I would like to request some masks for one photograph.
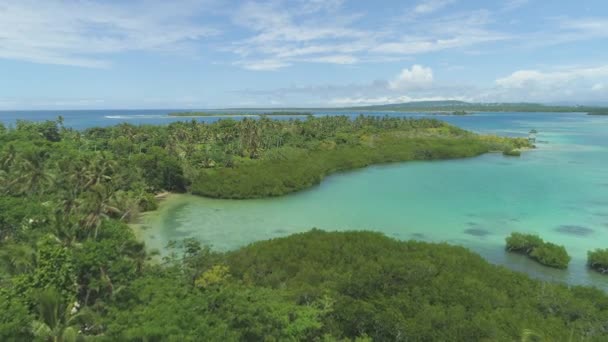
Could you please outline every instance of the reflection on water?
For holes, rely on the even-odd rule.
[[[152,248],[162,248],[168,240],[194,236],[220,250],[232,249],[254,241],[278,237],[308,230],[314,227],[329,230],[376,230],[395,238],[451,243],[468,247],[495,263],[545,279],[563,281],[575,284],[591,284],[608,289],[608,278],[587,270],[585,264],[587,250],[608,247],[608,197],[606,171],[608,167],[608,118],[591,117],[580,114],[543,114],[500,113],[457,117],[441,117],[447,121],[474,131],[524,136],[533,128],[539,130],[539,149],[522,154],[522,158],[506,158],[499,154],[488,154],[472,159],[405,163],[374,166],[329,177],[318,187],[280,198],[241,201],[205,199],[186,195],[173,197],[162,205],[162,209],[145,217],[150,228],[142,235]],[[572,257],[569,269],[564,271],[547,268],[521,256],[504,252],[504,238],[514,231],[539,234],[544,240],[564,245]]]

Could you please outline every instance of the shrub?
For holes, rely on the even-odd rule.
[[[593,269],[601,273],[608,273],[608,249],[597,249],[588,252],[588,266]]]
[[[521,156],[521,152],[518,150],[513,149],[509,150],[504,150],[503,153],[504,156],[517,157]]]
[[[530,234],[525,234],[514,232],[510,236],[506,238],[507,250],[515,252],[520,252],[524,254],[530,254],[534,248],[539,246],[543,244],[543,240],[539,236]]]
[[[568,254],[564,246],[560,246],[552,243],[547,242],[540,246],[534,248],[530,254],[529,253],[530,257],[536,260],[540,263],[547,266],[552,267],[563,269],[567,268],[571,258]]]
[[[506,251],[520,253],[526,255],[540,263],[546,266],[563,269],[567,268],[568,264],[571,259],[564,246],[560,246],[549,242],[544,242],[539,236],[530,234],[524,234],[515,232],[506,238]]]

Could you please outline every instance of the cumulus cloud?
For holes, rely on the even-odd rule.
[[[398,90],[419,89],[426,88],[432,85],[433,81],[433,72],[431,68],[426,67],[419,65],[413,65],[411,69],[405,68],[401,71],[399,75],[393,80],[389,82],[389,88],[393,90]]]
[[[279,99],[283,102],[303,106],[349,106],[383,104],[417,101],[438,100],[456,100],[474,102],[551,102],[569,100],[593,103],[604,100],[608,87],[608,66],[566,67],[550,70],[518,70],[487,84],[471,84],[464,80],[454,85],[435,78],[435,72],[431,67],[415,64],[395,73],[394,77],[384,80],[378,80],[368,83],[341,85],[322,85],[298,86],[274,89],[238,91],[240,98],[262,99],[267,102],[271,99]]]

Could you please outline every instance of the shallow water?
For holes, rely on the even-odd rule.
[[[317,187],[284,197],[259,200],[215,200],[183,195],[175,196],[163,203],[160,210],[146,215],[142,226],[148,227],[140,234],[150,247],[162,249],[167,241],[188,237],[196,237],[220,250],[233,249],[251,242],[306,231],[313,227],[331,230],[367,229],[380,231],[391,237],[457,244],[471,248],[492,262],[539,277],[577,284],[591,284],[608,290],[608,278],[587,270],[585,266],[586,252],[591,249],[608,247],[608,118],[581,114],[545,113],[482,113],[469,116],[432,116],[464,128],[479,132],[524,137],[531,128],[538,129],[538,149],[524,153],[521,158],[511,158],[496,154],[487,154],[477,158],[429,162],[412,162],[369,167],[328,177]],[[166,114],[175,110],[113,111],[90,111],[0,112],[0,122],[11,125],[16,119],[47,120],[63,115],[67,126],[79,129],[95,126],[104,126],[127,122],[135,124],[164,124],[193,118],[167,118]],[[565,245],[573,259],[567,272],[541,266],[522,256],[504,253],[504,238],[513,231],[536,233],[546,240]],[[403,113],[388,113],[394,116],[428,116],[423,114]],[[325,115],[359,114],[329,111],[314,114]],[[198,118],[211,123],[219,118]],[[383,115],[387,113],[365,112],[372,115]]]
[[[608,119],[576,114],[544,114],[503,113],[441,118],[463,127],[480,132],[525,136],[532,127],[538,129],[538,149],[524,153],[521,158],[504,157],[500,154],[487,154],[476,158],[444,161],[399,163],[371,167],[330,176],[317,187],[284,197],[258,200],[216,200],[184,195],[176,195],[163,204],[161,210],[145,217],[143,237],[150,247],[161,249],[168,240],[195,237],[219,250],[233,249],[251,242],[306,231],[313,227],[329,230],[375,230],[396,238],[450,243],[469,247],[492,262],[539,277],[576,284],[589,284],[608,289],[608,278],[589,271],[585,268],[586,252],[591,249],[608,247],[608,136]],[[567,271],[544,268],[522,256],[504,253],[504,238],[513,231],[536,233],[548,241],[565,245],[573,259]]]

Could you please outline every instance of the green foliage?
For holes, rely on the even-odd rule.
[[[248,198],[280,195],[313,186],[332,173],[378,163],[468,157],[487,152],[529,147],[527,140],[477,135],[436,120],[399,119],[384,117],[324,117],[276,121],[264,116],[254,120],[221,120],[215,123],[179,122],[164,126],[136,126],[124,124],[79,132],[63,127],[61,120],[39,123],[21,121],[13,128],[0,129],[0,340],[14,340],[189,341],[212,340],[278,341],[461,340],[514,340],[527,328],[559,340],[567,329],[591,340],[605,338],[600,322],[606,322],[607,296],[587,288],[573,289],[545,284],[485,263],[481,258],[461,248],[408,242],[401,243],[373,233],[325,233],[318,231],[252,245],[231,253],[218,253],[192,239],[171,243],[164,258],[153,258],[125,224],[143,211],[156,209],[156,192],[187,191],[214,197]],[[553,260],[552,249],[536,251],[543,260]]]
[[[569,263],[571,259],[566,250],[564,246],[560,246],[549,242],[545,242],[544,244],[538,247],[534,248],[530,254],[530,257],[536,260],[542,264],[547,266],[564,269],[567,268]]]
[[[310,112],[286,111],[275,111],[260,113],[234,112],[235,113],[217,112],[206,112],[193,111],[189,112],[173,112],[168,114],[168,116],[177,117],[195,117],[218,116],[224,117],[239,116],[301,116],[310,116],[314,115]]]
[[[171,273],[161,274],[142,278],[133,283],[116,297],[116,307],[111,308],[108,315],[108,326],[107,335],[110,340],[133,341],[149,340],[162,341],[168,340],[173,341],[228,340],[261,341],[309,340],[318,335],[321,327],[320,318],[323,311],[315,306],[298,305],[289,300],[280,291],[229,284],[211,289],[201,291],[181,281]]]
[[[512,149],[510,150],[505,150],[503,151],[503,155],[511,157],[517,157],[521,156],[521,152],[518,150]]]
[[[528,254],[532,252],[534,248],[541,246],[544,242],[540,237],[536,235],[513,232],[510,236],[506,238],[506,247],[508,251],[519,252],[524,254]]]
[[[0,288],[0,340],[5,341],[23,341],[32,340],[33,338],[29,328],[32,321],[32,318],[27,308],[18,298],[15,294],[4,290]]]
[[[597,249],[588,252],[588,259],[587,263],[590,268],[595,270],[603,274],[608,272],[608,249]]]
[[[510,236],[506,238],[506,249],[511,252],[515,252],[527,255],[531,258],[546,266],[563,269],[567,268],[571,259],[564,246],[560,246],[549,242],[544,242],[540,237],[536,235],[517,233],[513,232]]]
[[[418,242],[399,242],[376,233],[366,232],[333,233],[314,230],[306,233],[254,244],[228,254],[228,261],[233,277],[242,279],[248,284],[276,289],[287,289],[296,302],[305,304],[331,298],[332,310],[323,321],[326,332],[337,338],[354,338],[365,334],[375,340],[403,340],[498,341],[519,340],[526,329],[531,329],[552,341],[566,340],[573,333],[574,340],[585,339],[599,341],[606,338],[602,323],[608,315],[607,297],[602,291],[579,287],[570,289],[562,285],[550,284],[531,279],[524,275],[490,264],[477,255],[459,247]]]

